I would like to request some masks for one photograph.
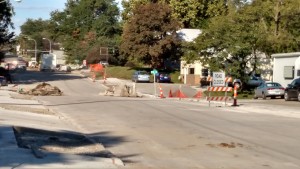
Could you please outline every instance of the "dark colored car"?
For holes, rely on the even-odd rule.
[[[170,83],[171,82],[171,78],[169,74],[167,73],[160,72],[156,74],[155,78],[156,82],[160,83],[161,82],[165,82]]]
[[[0,67],[0,76],[4,77],[6,82],[7,83],[13,84],[11,83],[13,83],[12,78],[10,74],[10,71],[2,67]],[[1,81],[5,82],[2,80],[1,80]],[[2,85],[2,82],[1,83]]]
[[[8,84],[7,80],[4,76],[0,76],[0,85],[3,86],[7,86]]]
[[[299,102],[300,100],[300,78],[296,78],[298,79],[294,79],[291,83],[292,84],[288,84],[287,88],[285,90],[284,94],[284,98],[287,102],[288,101],[292,99],[298,99]]]

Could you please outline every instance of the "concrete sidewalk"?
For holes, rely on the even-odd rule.
[[[61,116],[57,115],[55,112],[45,111],[49,113],[33,113],[29,110],[40,110],[44,108],[38,101],[25,99],[15,99],[10,97],[16,93],[2,89],[0,91],[0,169],[5,168],[56,168],[106,168],[104,169],[118,168],[117,164],[119,165],[123,163],[119,159],[109,158],[104,158],[89,156],[77,155],[62,153],[54,153],[38,150],[43,154],[42,158],[37,157],[32,149],[19,148],[15,136],[12,126],[24,127],[28,128],[39,129],[50,131],[68,133],[76,133],[76,129]],[[21,110],[13,110],[17,107],[21,107]]]

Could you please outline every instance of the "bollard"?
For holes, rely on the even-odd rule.
[[[234,94],[233,105],[231,106],[238,106],[237,103],[237,93],[238,87],[236,84],[234,87]]]
[[[94,71],[92,77],[93,81],[94,83],[96,79],[96,75]]]

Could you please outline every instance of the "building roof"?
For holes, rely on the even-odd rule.
[[[180,37],[183,40],[187,42],[191,42],[195,40],[193,39],[195,39],[203,32],[199,29],[181,29],[177,31],[177,33]]]
[[[300,56],[300,52],[294,52],[290,53],[282,53],[272,54],[271,57],[274,58],[282,58],[295,57],[299,57]]]

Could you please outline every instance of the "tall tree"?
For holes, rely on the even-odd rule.
[[[13,7],[12,7],[11,3],[8,2],[10,1],[4,1],[0,3],[0,48],[2,48],[4,44],[10,43],[14,35],[14,32],[9,32],[9,28],[14,28],[12,21],[12,17],[14,13],[13,11]]]
[[[40,18],[38,19],[27,19],[27,21],[22,25],[21,26],[21,38],[19,39],[20,41],[21,47],[21,48],[25,47],[24,44],[28,48],[34,49],[35,45],[35,42],[33,41],[29,41],[25,43],[21,43],[21,41],[25,41],[24,37],[30,38],[35,40],[37,43],[37,49],[44,50],[45,50],[45,45],[43,39],[44,38],[50,38],[50,33],[48,30],[49,24],[49,20],[44,20]]]
[[[256,24],[253,24],[253,22],[248,22],[253,18],[247,18],[242,15],[243,9],[247,4],[243,4],[231,2],[227,4],[229,10],[227,15],[222,15],[211,18],[207,28],[203,29],[202,34],[197,38],[195,43],[190,43],[184,56],[186,60],[190,61],[199,60],[205,65],[209,67],[213,71],[218,71],[222,70],[229,74],[233,75],[234,77],[239,78],[245,81],[247,66],[252,60],[254,56],[252,55],[254,50],[258,47],[255,46],[259,43],[259,29]]]
[[[179,20],[182,25],[182,27],[187,28],[201,28],[205,26],[206,26],[207,19],[212,17],[226,14],[227,10],[227,0],[216,0],[212,1],[204,0],[123,0],[122,3],[124,9],[122,13],[122,18],[125,22],[129,19],[132,14],[132,10],[138,5],[141,4],[145,4],[151,2],[155,3],[156,2],[161,2],[169,4],[172,10],[172,15]]]
[[[190,61],[197,60],[201,60],[205,66],[206,63],[212,70],[222,70],[232,74],[236,77],[247,81],[245,74],[258,71],[256,69],[260,63],[258,62],[257,53],[263,53],[270,54],[276,52],[289,52],[299,50],[299,24],[299,1],[293,0],[287,0],[282,3],[284,1],[278,0],[253,0],[252,2],[242,1],[233,1],[228,2],[228,15],[215,17],[211,19],[207,27],[197,39],[196,43],[188,45],[189,52],[185,52],[185,58]],[[247,66],[252,64],[251,68]]]
[[[226,4],[227,0],[216,0],[212,1],[204,0],[184,0],[180,1],[176,0],[170,0],[170,5],[172,9],[173,16],[174,16],[179,20],[180,20],[183,25],[184,28],[202,28],[206,26],[207,19],[213,17],[226,14],[227,10],[227,8]]]
[[[129,60],[132,61],[149,65],[153,67],[160,67],[167,58],[178,58],[178,48],[180,44],[179,40],[177,36],[176,32],[179,28],[179,23],[171,15],[171,10],[169,6],[165,3],[152,3],[142,4],[136,6],[130,19],[126,22],[124,26],[121,44],[120,49],[123,56]]]
[[[258,21],[264,28],[264,33],[268,34],[265,44],[260,50],[267,53],[267,54],[283,52],[290,52],[299,50],[300,46],[300,35],[299,31],[300,27],[300,1],[296,0],[254,0],[249,7],[248,5],[247,11],[249,15],[256,15]]]
[[[109,46],[117,44],[117,38],[120,34],[120,26],[118,21],[119,11],[117,5],[114,1],[108,0],[81,0],[75,1],[69,0],[66,5],[66,8],[63,12],[55,11],[51,14],[51,30],[54,38],[62,40],[63,44],[65,50],[69,56],[68,60],[71,62],[75,60],[83,60],[87,56],[89,51],[93,51],[94,46]],[[88,38],[91,34],[96,35]]]

